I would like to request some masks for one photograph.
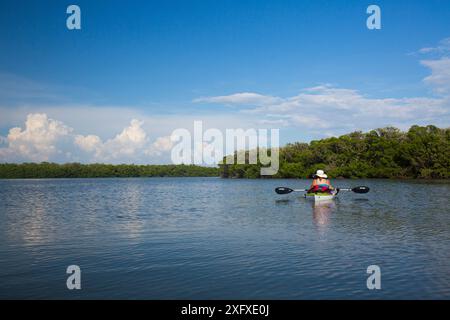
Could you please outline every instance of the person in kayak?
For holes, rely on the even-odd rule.
[[[309,193],[324,192],[330,192],[334,190],[332,186],[328,177],[323,170],[317,170],[316,174],[313,177],[313,181],[309,190],[308,191]]]

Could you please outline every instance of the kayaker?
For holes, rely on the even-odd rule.
[[[317,171],[313,178],[313,181],[310,188],[308,192],[329,192],[335,189],[332,186],[328,177],[323,170],[317,170]]]

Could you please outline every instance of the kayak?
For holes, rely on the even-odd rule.
[[[324,192],[326,193],[322,193],[318,192],[319,193],[306,193],[304,198],[312,200],[317,201],[331,200],[335,198],[337,194],[337,192],[330,193]]]
[[[304,197],[308,199],[311,199],[315,201],[330,200],[334,199],[340,191],[350,191],[354,192],[358,194],[365,194],[369,192],[371,188],[364,186],[358,186],[360,187],[348,188],[340,188],[332,189],[332,192],[308,192],[309,190],[307,189],[293,189],[286,187],[279,187],[275,188],[275,193],[282,195],[289,194],[293,192],[307,192]]]

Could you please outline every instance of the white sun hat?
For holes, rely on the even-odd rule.
[[[327,179],[327,175],[325,174],[323,170],[317,170],[316,175],[317,176],[321,178],[323,178]]]

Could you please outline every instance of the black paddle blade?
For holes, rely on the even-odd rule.
[[[358,186],[360,187],[356,187],[351,190],[356,193],[363,194],[368,193],[370,190],[370,188],[365,186]]]
[[[278,194],[288,194],[294,191],[295,190],[285,187],[279,187],[275,189],[275,192]]]

